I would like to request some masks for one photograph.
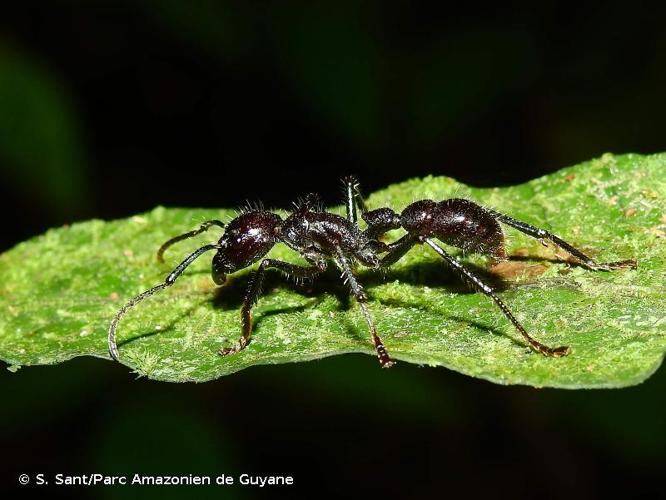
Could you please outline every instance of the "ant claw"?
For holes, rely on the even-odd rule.
[[[394,361],[390,359],[387,361],[381,361],[380,359],[381,367],[382,368],[390,368],[395,365],[395,361]]]
[[[611,269],[619,269],[624,268],[637,269],[637,261],[634,259],[628,259],[630,260],[626,260],[609,263],[606,265]]]
[[[570,354],[571,350],[569,346],[562,346],[554,348],[549,348],[545,353],[544,351],[544,355],[551,357],[557,358],[566,356]]]
[[[221,348],[218,352],[219,355],[224,356],[237,353],[242,350],[246,347],[247,343],[247,342],[242,340],[233,346],[224,348]]]
[[[634,259],[625,260],[614,262],[599,264],[593,263],[587,265],[591,270],[604,271],[610,271],[618,269],[622,269],[626,268],[633,269],[637,269],[637,261]]]
[[[239,351],[233,347],[226,347],[228,348],[223,348],[219,349],[218,354],[221,356],[226,356]]]

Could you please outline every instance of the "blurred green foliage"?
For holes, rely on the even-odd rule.
[[[361,356],[342,356],[305,364],[255,367],[238,375],[201,385],[177,385],[123,378],[115,367],[82,357],[64,365],[36,367],[0,376],[0,392],[13,396],[0,415],[0,440],[17,444],[10,458],[20,464],[26,463],[25,452],[46,457],[67,453],[71,461],[58,460],[49,467],[60,469],[65,462],[77,473],[91,470],[113,474],[166,472],[228,474],[256,471],[264,453],[285,458],[270,462],[270,471],[296,472],[300,485],[312,479],[295,471],[289,457],[302,452],[317,465],[320,452],[347,465],[369,460],[382,461],[373,448],[353,447],[357,434],[379,434],[398,421],[405,435],[389,434],[387,440],[406,443],[411,439],[448,445],[437,450],[423,445],[422,454],[409,457],[411,462],[439,463],[428,453],[442,457],[454,452],[457,461],[469,461],[452,433],[462,434],[463,445],[477,453],[498,453],[498,460],[506,459],[505,450],[481,449],[474,440],[486,412],[507,438],[526,440],[516,445],[526,449],[530,437],[545,456],[540,460],[539,470],[564,453],[579,453],[557,464],[561,474],[577,473],[580,465],[589,466],[589,455],[613,459],[628,476],[650,468],[661,459],[666,442],[666,408],[661,403],[666,384],[666,371],[662,370],[645,383],[618,391],[563,391],[493,386],[444,371],[435,372],[404,363],[389,371],[380,370]],[[103,488],[96,492],[99,498],[116,498],[149,493],[153,489]],[[31,439],[44,433],[62,432],[67,448],[57,449],[40,439],[38,448],[30,445]],[[226,498],[255,498],[260,491],[234,488],[223,490]],[[277,434],[284,449],[266,450],[256,444]],[[579,486],[588,487],[594,476],[569,477]],[[183,488],[159,488],[160,495],[183,495]],[[326,421],[311,420],[324,417],[317,409],[330,412]],[[196,496],[208,497],[210,491],[200,488]],[[311,448],[303,448],[303,440],[314,443]],[[449,442],[437,441],[443,431]],[[362,426],[365,422],[375,422],[369,430]],[[31,400],[30,404],[19,404],[21,399]]]
[[[125,475],[130,479],[136,474],[162,476],[171,475],[180,476],[189,474],[214,477],[223,473],[237,477],[240,473],[239,460],[242,452],[233,441],[232,435],[227,435],[213,419],[193,409],[194,399],[186,396],[175,406],[171,397],[163,393],[155,393],[137,401],[127,401],[105,414],[91,431],[92,435],[99,437],[95,445],[95,470],[112,475]],[[198,498],[246,498],[241,488],[213,485],[196,488]],[[140,487],[106,488],[104,498],[116,498],[145,499],[146,488]],[[160,492],[160,498],[183,498],[184,491],[192,489],[187,486],[146,489]],[[155,409],[163,409],[157,416]],[[128,454],[128,444],[132,451]],[[124,457],[121,462],[117,457]]]
[[[230,96],[225,76],[236,73],[264,79],[256,84],[298,108],[293,116],[268,117],[268,127],[290,126],[295,120],[317,129],[318,138],[382,179],[441,172],[459,178],[470,170],[474,182],[485,183],[519,179],[607,151],[658,150],[663,134],[651,119],[666,112],[660,95],[665,75],[666,37],[662,31],[640,28],[657,16],[639,7],[629,12],[642,22],[624,23],[628,11],[615,5],[602,9],[582,9],[576,19],[560,20],[554,7],[476,12],[473,8],[415,7],[406,2],[332,1],[263,3],[207,0],[193,4],[173,0],[138,2],[74,2],[59,0],[49,8],[72,14],[74,32],[94,35],[84,40],[52,39],[54,48],[36,45],[30,37],[3,24],[0,39],[0,176],[8,191],[17,188],[56,223],[90,216],[103,207],[112,215],[120,182],[110,173],[99,174],[110,148],[141,109],[126,109],[123,118],[109,127],[115,137],[99,137],[100,130],[87,131],[102,100],[119,109],[138,86],[136,74],[162,62],[176,83],[157,80],[158,88],[147,88],[148,100],[183,79],[221,96],[198,104],[194,96],[187,106],[222,107],[222,119],[234,123],[243,117],[224,115],[227,100],[251,100],[251,95]],[[132,175],[139,194],[147,189],[159,170],[180,168],[157,162],[153,171],[146,164],[122,174],[123,159],[113,159],[118,175]],[[134,61],[131,56],[144,48],[132,46],[138,33],[141,41],[161,43]],[[118,139],[118,147],[131,157],[146,139],[140,135],[129,145]],[[32,8],[27,19],[40,20],[48,27],[49,9]],[[217,82],[197,82],[196,66],[208,69],[205,78],[221,77]],[[164,144],[164,149],[147,155],[168,158],[174,144]],[[111,92],[93,88],[105,79],[115,81]],[[617,60],[631,62],[631,72],[615,71]],[[280,146],[267,143],[264,130],[258,146],[274,150]],[[180,50],[184,55],[173,64],[168,57]],[[307,159],[308,163],[327,164],[330,158]],[[104,26],[125,18],[129,26]],[[117,78],[124,87],[116,96]],[[208,157],[217,153],[211,143]],[[196,119],[209,118],[204,111]]]
[[[84,138],[72,98],[66,88],[44,65],[16,49],[0,37],[0,179],[6,183],[11,182],[21,190],[26,197],[31,197],[61,218],[70,217],[80,212],[88,202],[89,187],[87,181]]]

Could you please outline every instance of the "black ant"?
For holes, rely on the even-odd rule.
[[[367,295],[353,271],[357,263],[370,268],[388,267],[396,262],[416,244],[428,244],[467,283],[493,300],[535,351],[550,357],[560,357],[569,354],[568,346],[551,348],[531,337],[493,290],[441,247],[434,239],[469,252],[483,253],[499,260],[507,258],[500,221],[544,243],[547,239],[565,250],[583,266],[591,270],[606,271],[622,268],[636,268],[636,260],[607,263],[598,263],[565,241],[551,233],[464,199],[449,199],[439,202],[424,200],[413,202],[398,214],[388,207],[368,211],[355,178],[348,177],[343,180],[346,193],[346,218],[325,211],[316,195],[310,195],[284,220],[275,213],[258,209],[244,211],[226,225],[218,220],[205,221],[199,228],[168,240],[158,251],[157,258],[162,262],[164,251],[174,243],[202,233],[214,225],[225,230],[218,242],[202,246],[187,257],[167,276],[164,282],[134,297],[119,310],[111,322],[108,334],[109,353],[117,361],[119,355],[116,343],[116,326],[128,310],[144,299],[172,285],[188,266],[206,251],[217,251],[212,260],[212,279],[218,286],[226,282],[226,275],[245,268],[261,259],[258,270],[252,275],[241,309],[242,336],[234,346],[222,348],[218,354],[225,356],[241,351],[249,343],[252,327],[251,309],[258,299],[266,270],[272,268],[293,279],[311,279],[325,271],[329,262],[333,262],[342,273],[342,277],[357,301],[369,328],[378,359],[382,367],[389,367],[393,364],[375,327],[366,305]],[[282,242],[305,258],[310,266],[303,266],[264,257],[277,242]],[[395,242],[387,244],[379,240],[388,231],[403,228],[407,233]],[[368,228],[361,230],[358,225],[357,213],[359,209]]]

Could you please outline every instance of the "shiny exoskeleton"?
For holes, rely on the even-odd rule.
[[[133,298],[121,308],[111,322],[108,334],[109,350],[112,357],[117,360],[116,328],[119,321],[129,309],[147,297],[170,286],[196,258],[208,251],[216,250],[212,263],[212,278],[218,286],[225,282],[226,276],[261,261],[249,284],[241,309],[241,336],[235,345],[221,349],[219,353],[224,356],[242,351],[249,342],[252,328],[251,309],[258,299],[266,270],[272,268],[293,279],[311,279],[322,273],[330,262],[336,265],[357,301],[368,325],[377,356],[382,367],[389,367],[393,364],[375,327],[366,305],[367,296],[354,271],[357,264],[370,268],[387,267],[395,263],[416,244],[427,244],[472,287],[490,297],[526,340],[533,349],[546,356],[559,357],[568,354],[569,348],[565,346],[551,348],[531,337],[491,287],[463,266],[458,260],[447,253],[435,240],[471,252],[486,254],[497,260],[506,259],[502,222],[544,242],[549,241],[564,249],[583,266],[592,270],[607,271],[636,266],[635,260],[606,263],[598,263],[565,241],[551,233],[464,199],[450,199],[439,202],[428,200],[415,201],[398,213],[386,207],[368,211],[354,179],[346,177],[345,181],[347,218],[325,211],[315,195],[310,195],[284,220],[275,213],[257,209],[244,211],[226,225],[218,220],[205,221],[199,228],[171,239],[158,250],[158,259],[162,262],[164,251],[173,244],[204,232],[213,226],[224,228],[224,233],[217,243],[204,245],[184,259],[167,277],[165,281]],[[309,265],[303,266],[265,257],[274,245],[282,242],[305,258]],[[407,233],[394,242],[386,244],[380,240],[388,231],[402,229]],[[358,225],[357,214],[359,208],[367,227],[364,231]]]

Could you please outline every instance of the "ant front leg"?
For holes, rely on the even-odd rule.
[[[465,281],[469,283],[475,288],[491,298],[527,341],[532,348],[545,356],[554,357],[561,357],[567,355],[570,351],[569,347],[563,346],[552,348],[541,343],[529,335],[525,329],[515,317],[510,310],[499,298],[491,287],[487,285],[479,278],[468,270],[454,258],[446,252],[432,240],[428,238],[424,238],[424,242],[430,246],[436,252],[456,271],[460,274]]]
[[[624,268],[630,268],[634,269],[638,266],[636,260],[632,259],[614,262],[604,263],[598,263],[585,254],[557,236],[547,231],[515,219],[495,211],[489,211],[497,220],[517,229],[522,232],[537,239],[543,243],[545,239],[554,243],[566,251],[580,262],[581,265],[591,270],[608,271]]]
[[[199,228],[196,229],[172,238],[166,242],[158,249],[157,256],[157,260],[160,262],[164,262],[163,254],[170,246],[177,242],[193,237],[206,231],[212,226],[217,226],[221,228],[225,227],[224,223],[218,220],[210,220],[202,223]]]
[[[289,278],[311,279],[323,272],[326,268],[326,262],[316,262],[312,267],[306,267],[292,264],[282,261],[268,258],[262,260],[257,271],[253,275],[249,284],[241,309],[241,336],[238,341],[234,346],[220,349],[219,354],[223,356],[239,352],[247,346],[251,335],[252,327],[252,316],[251,311],[252,307],[257,301],[260,294],[263,281],[267,268],[274,268],[282,272],[282,274]]]
[[[352,223],[356,224],[358,220],[358,216],[357,214],[359,208],[362,214],[367,212],[367,207],[360,191],[359,183],[355,177],[351,176],[348,176],[342,179],[345,190],[345,196],[347,219]]]
[[[357,301],[370,330],[377,357],[382,368],[389,368],[395,364],[388,354],[382,340],[379,336],[371,316],[366,305],[368,299],[367,295],[361,286],[353,272],[347,258],[339,248],[337,249],[338,257],[336,260],[342,272],[345,283],[349,285],[352,292]]]

